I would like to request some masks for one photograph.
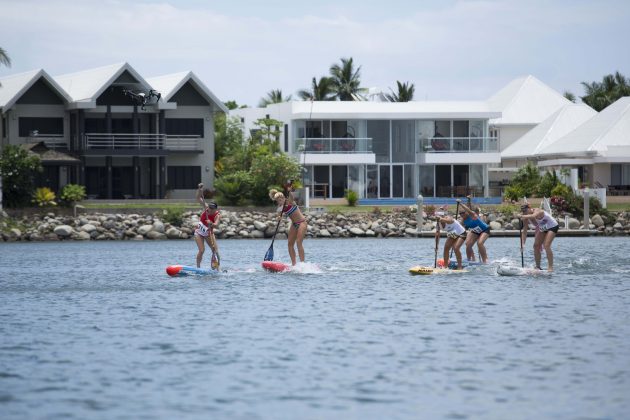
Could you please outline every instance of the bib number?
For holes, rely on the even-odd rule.
[[[206,235],[207,235],[208,229],[202,222],[199,222],[198,225],[197,229],[201,234]]]

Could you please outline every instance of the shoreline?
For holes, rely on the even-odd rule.
[[[8,242],[76,240],[82,241],[91,240],[178,240],[191,238],[199,220],[197,211],[182,212],[181,225],[174,221],[168,222],[169,216],[166,211],[145,214],[135,213],[113,213],[83,212],[75,217],[64,210],[57,212],[28,212],[20,217],[10,217],[0,210],[0,242]],[[304,213],[308,223],[307,238],[405,238],[427,238],[435,236],[435,216],[425,217],[420,232],[417,225],[416,213],[405,209],[396,212],[358,213],[320,212]],[[215,231],[217,239],[263,239],[272,237],[276,229],[277,215],[275,211],[228,210],[222,209],[220,226]],[[611,213],[610,219],[594,214],[587,228],[577,218],[569,217],[567,227],[564,217],[557,218],[561,228],[558,232],[559,237],[608,236],[630,236],[630,212]],[[491,235],[497,237],[515,237],[519,235],[516,218],[496,213],[491,212],[483,214],[491,229]],[[287,221],[280,224],[276,238],[284,240],[291,223]],[[531,229],[528,236],[533,236]]]

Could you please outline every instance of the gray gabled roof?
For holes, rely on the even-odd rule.
[[[42,69],[38,69],[22,73],[0,78],[0,109],[5,110],[11,108],[38,80],[42,79],[57,93],[68,103],[72,102],[72,98],[51,76]]]
[[[152,85],[154,89],[161,93],[163,102],[168,102],[186,83],[190,82],[196,87],[199,92],[208,102],[213,103],[221,111],[226,113],[230,112],[227,108],[201,80],[191,71],[183,72],[159,76],[148,78],[147,81]]]

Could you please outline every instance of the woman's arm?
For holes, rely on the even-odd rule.
[[[199,183],[201,184],[198,184],[198,188],[196,192],[196,199],[200,204],[204,210],[206,209],[206,205],[205,201],[203,197],[203,183]]]
[[[460,208],[468,214],[474,215],[476,213],[473,211],[458,199],[457,201],[459,204]]]

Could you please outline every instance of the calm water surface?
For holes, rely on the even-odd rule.
[[[490,238],[488,245],[494,264],[466,274],[410,277],[405,270],[416,264],[433,264],[433,239],[402,239],[308,240],[306,245],[309,264],[298,273],[268,274],[258,268],[270,241],[221,241],[224,274],[210,278],[170,279],[163,270],[171,263],[194,264],[195,246],[192,241],[51,243],[0,244],[0,419],[64,418],[134,419],[139,418],[319,419],[324,418],[627,418],[630,407],[630,265],[627,238],[557,238],[556,243],[556,273],[551,277],[499,277],[493,272],[498,260],[521,262],[517,238]],[[287,261],[286,240],[275,243],[276,260]],[[531,237],[526,252],[531,264]]]

